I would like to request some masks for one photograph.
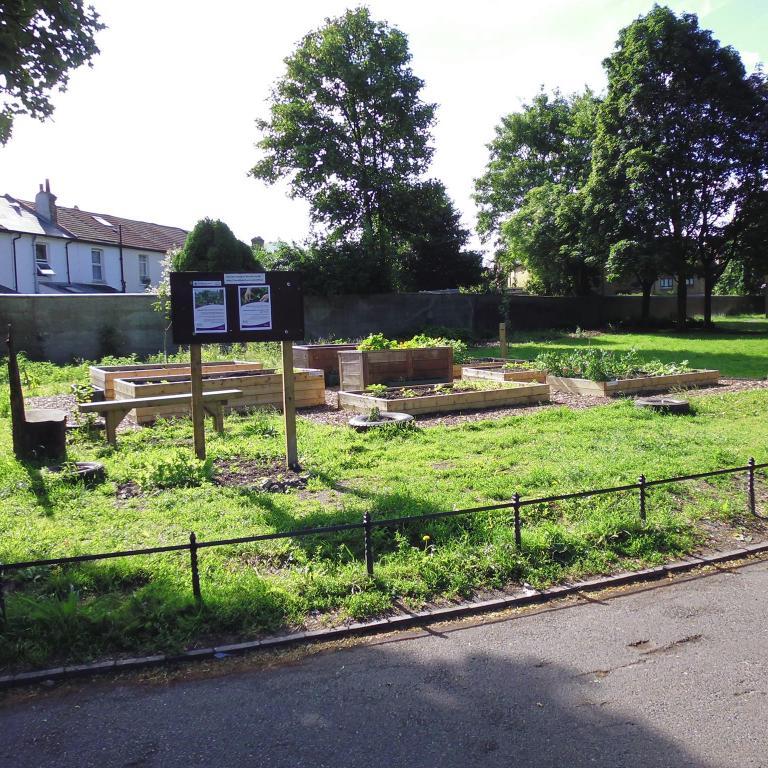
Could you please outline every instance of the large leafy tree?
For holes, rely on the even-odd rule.
[[[229,227],[223,221],[206,218],[199,221],[188,235],[182,248],[172,254],[171,267],[173,271],[260,271],[261,266],[250,247],[237,239]]]
[[[0,145],[6,144],[11,135],[14,118],[18,115],[27,114],[36,119],[46,119],[54,110],[49,96],[54,88],[65,89],[70,71],[84,64],[90,64],[91,60],[99,51],[94,39],[95,33],[104,28],[96,11],[79,0],[4,0],[0,5]]]
[[[622,250],[631,259],[655,244],[678,279],[678,324],[686,324],[686,277],[697,272],[705,279],[705,322],[711,325],[711,295],[715,282],[731,260],[739,256],[737,245],[744,230],[753,224],[754,199],[765,186],[766,159],[764,89],[762,77],[748,78],[736,50],[721,46],[709,31],[700,28],[695,14],[676,15],[668,8],[658,6],[620,32],[615,52],[603,62],[608,75],[608,92],[599,110],[590,191],[604,220],[614,217],[614,243],[631,238],[641,246]]]
[[[371,18],[367,8],[359,8],[334,19],[327,19],[324,26],[306,35],[285,62],[286,72],[273,88],[269,119],[256,121],[263,135],[258,144],[263,156],[250,173],[270,184],[281,178],[289,180],[291,195],[309,200],[314,225],[336,241],[359,242],[379,259],[383,268],[396,240],[397,203],[403,189],[416,183],[431,159],[430,131],[436,107],[421,100],[422,81],[411,71],[407,37],[398,30]]]
[[[600,278],[600,259],[583,221],[582,209],[585,201],[582,191],[589,177],[598,100],[590,90],[566,97],[557,91],[552,96],[541,90],[533,100],[519,111],[505,116],[496,130],[496,136],[489,145],[489,160],[484,174],[476,180],[474,197],[479,209],[478,230],[483,239],[496,241],[498,260],[504,265],[522,264],[527,268],[541,288],[548,293],[588,293]]]

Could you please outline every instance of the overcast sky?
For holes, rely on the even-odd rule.
[[[288,198],[285,185],[269,187],[246,175],[257,158],[255,117],[267,117],[270,85],[283,73],[283,60],[305,33],[356,4],[332,0],[294,0],[262,2],[183,0],[95,0],[94,4],[108,28],[97,36],[101,52],[92,66],[73,73],[68,91],[55,97],[56,113],[46,124],[18,118],[11,141],[0,152],[0,192],[31,200],[40,182],[48,177],[61,205],[188,228],[204,215],[225,220],[246,242],[258,234],[268,240],[303,240],[309,229],[306,203]],[[367,4],[375,18],[386,20],[409,36],[413,71],[426,82],[422,98],[438,104],[431,175],[443,181],[469,227],[474,227],[473,180],[484,171],[488,144],[500,117],[530,100],[540,85],[570,92],[588,85],[600,93],[606,85],[600,61],[612,51],[619,29],[652,7],[650,0],[373,0]],[[673,10],[697,12],[703,26],[740,52],[748,70],[768,58],[768,0],[673,0]]]

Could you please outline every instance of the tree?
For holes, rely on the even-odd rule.
[[[6,145],[11,135],[14,118],[25,113],[36,119],[45,119],[54,112],[49,93],[56,87],[63,91],[67,85],[70,71],[84,64],[90,65],[92,59],[99,51],[94,39],[95,33],[104,28],[93,6],[84,6],[82,0],[4,0],[0,17],[0,145]]]
[[[608,76],[608,92],[599,110],[597,134],[594,145],[591,187],[596,197],[622,217],[632,239],[643,244],[643,249],[654,243],[664,251],[678,283],[678,325],[686,323],[686,278],[697,271],[705,279],[705,323],[711,325],[711,297],[714,284],[730,260],[739,256],[734,246],[749,219],[750,201],[765,183],[765,144],[760,138],[760,78],[748,79],[736,50],[720,46],[709,31],[700,29],[695,14],[675,15],[669,8],[658,6],[620,32],[615,52],[603,62]],[[616,229],[614,245],[628,236]]]
[[[309,200],[313,226],[322,229],[331,242],[359,243],[364,250],[374,255],[385,271],[398,235],[395,222],[399,214],[393,201],[402,196],[404,190],[417,183],[431,161],[430,133],[435,107],[419,98],[423,82],[412,73],[406,35],[385,23],[372,20],[366,8],[359,8],[334,19],[327,19],[323,27],[306,35],[285,62],[286,71],[271,93],[270,119],[256,121],[263,135],[257,145],[264,154],[250,174],[268,183],[287,178],[292,196]]]
[[[395,259],[393,280],[396,290],[409,291],[430,290],[474,286],[482,280],[482,256],[478,253],[467,249],[470,233],[461,225],[461,217],[448,196],[443,184],[434,180],[426,182],[400,190],[400,194],[393,203],[397,231],[400,238]]]
[[[236,238],[229,227],[223,221],[206,218],[199,221],[187,237],[183,248],[172,253],[172,271],[261,271],[262,267],[250,247]]]
[[[479,207],[478,230],[483,240],[494,239],[498,247],[497,258],[505,265],[520,264],[525,266],[539,285],[548,293],[589,293],[600,276],[598,253],[591,250],[594,244],[584,223],[581,209],[585,202],[581,192],[589,177],[598,100],[589,89],[567,97],[556,91],[551,97],[542,90],[521,111],[505,116],[496,130],[496,136],[488,146],[490,155],[485,174],[475,181],[475,200]]]

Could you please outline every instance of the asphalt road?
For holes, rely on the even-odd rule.
[[[164,682],[103,681],[8,698],[0,707],[0,767],[7,768],[129,767],[324,766],[425,767],[518,766],[555,767],[768,766],[768,562],[759,563],[628,594],[563,602],[541,612],[511,615],[480,625],[454,624],[396,635],[266,668],[256,666],[256,660],[221,663],[221,672]]]

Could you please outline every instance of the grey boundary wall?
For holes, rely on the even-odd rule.
[[[308,340],[361,337],[377,331],[391,337],[411,335],[429,326],[442,326],[470,331],[480,336],[496,337],[504,301],[510,330],[532,330],[553,327],[576,328],[597,328],[610,323],[635,321],[640,313],[640,298],[635,296],[596,296],[585,298],[525,296],[471,295],[447,293],[414,293],[363,296],[305,297],[305,324]],[[134,353],[140,357],[163,351],[165,319],[151,307],[156,298],[147,294],[110,294],[101,295],[0,295],[0,334],[12,322],[18,347],[31,358],[60,362],[82,359],[94,360],[109,354],[123,355]],[[719,296],[713,298],[714,314],[765,313],[766,297]],[[675,317],[676,297],[656,296],[651,298],[651,315],[656,320],[671,320]],[[688,301],[688,315],[703,313],[703,297],[691,296]],[[174,351],[168,332],[168,350]]]

